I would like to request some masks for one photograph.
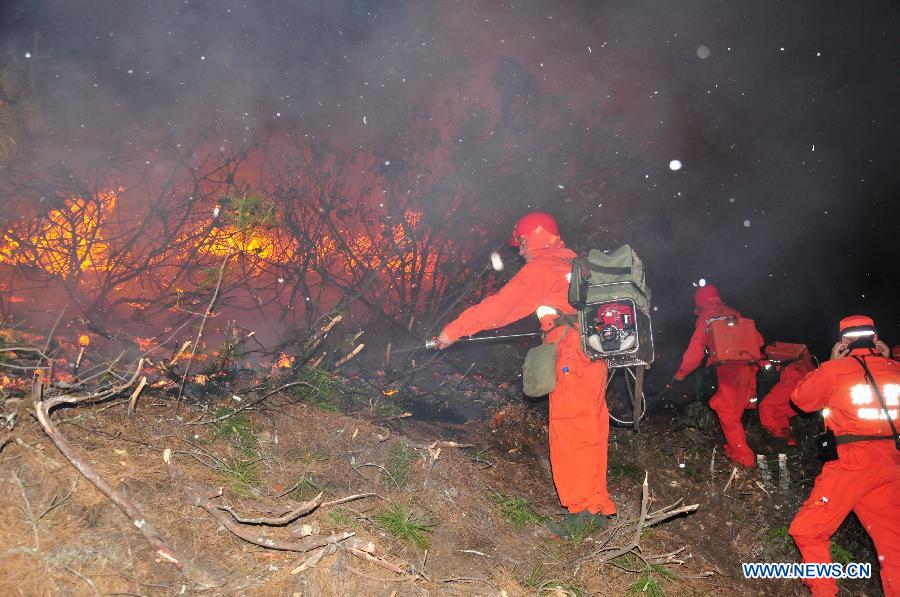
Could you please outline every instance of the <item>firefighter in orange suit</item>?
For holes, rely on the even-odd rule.
[[[581,346],[579,334],[569,325],[561,324],[558,317],[575,313],[568,301],[569,278],[575,253],[567,248],[559,236],[557,224],[551,215],[543,212],[532,212],[522,217],[515,225],[510,243],[518,248],[527,263],[499,291],[465,310],[453,321],[446,325],[436,341],[436,348],[444,349],[460,338],[485,330],[499,328],[535,313],[539,319],[545,342],[557,342],[556,386],[549,396],[550,415],[549,438],[552,473],[560,502],[570,513],[584,517],[595,515],[611,516],[617,512],[607,490],[607,457],[609,422],[605,396],[607,366],[604,360],[592,361],[586,357]]]
[[[864,316],[850,316],[840,322],[841,340],[833,347],[831,359],[805,378],[794,391],[792,400],[797,407],[807,412],[822,410],[825,427],[835,433],[838,458],[825,463],[809,496],[794,519],[789,530],[797,545],[805,562],[830,562],[830,538],[852,509],[874,542],[880,567],[883,591],[888,596],[900,597],[900,441],[895,434],[898,418],[900,391],[900,364],[890,359],[887,347],[878,341],[872,319]],[[806,579],[805,582],[815,596],[832,596],[838,594],[835,579]]]
[[[742,363],[728,363],[717,366],[718,387],[709,404],[716,413],[726,440],[725,453],[731,460],[745,467],[752,467],[755,463],[755,455],[748,445],[741,419],[745,409],[751,407],[751,398],[755,394],[757,369],[754,365]],[[706,332],[707,322],[711,319],[721,317],[740,317],[739,312],[723,303],[716,287],[710,283],[698,288],[695,293],[695,313],[697,317],[695,329],[674,379],[680,381],[702,364],[707,347]],[[763,339],[759,335],[758,340],[759,345],[763,345]]]
[[[808,351],[804,350],[800,358],[786,365],[781,372],[779,380],[759,404],[758,411],[760,422],[773,436],[786,439],[789,445],[796,445],[790,431],[790,419],[799,413],[790,405],[790,398],[794,390],[803,378],[816,368]]]

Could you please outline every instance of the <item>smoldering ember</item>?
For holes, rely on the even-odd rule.
[[[895,2],[720,2],[272,0],[265,2],[212,1],[10,0],[0,5],[0,589],[3,595],[740,595],[900,595],[900,445],[896,430],[900,381],[900,319],[897,312],[900,175],[900,6]]]

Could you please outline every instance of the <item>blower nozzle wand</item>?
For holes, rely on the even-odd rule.
[[[495,336],[469,337],[461,338],[456,342],[468,342],[481,341],[500,340],[524,337],[532,337],[541,336],[543,332],[533,332],[527,333]],[[437,348],[437,340],[433,338],[425,341],[425,348],[428,350],[433,350]]]

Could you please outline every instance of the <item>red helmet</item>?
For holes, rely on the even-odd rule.
[[[874,335],[875,331],[874,322],[871,318],[863,315],[852,315],[842,319],[839,325],[840,335],[853,335],[857,336],[868,335]]]
[[[519,238],[527,237],[540,227],[554,235],[558,235],[558,226],[556,221],[553,216],[545,212],[535,211],[524,215],[515,224],[509,243],[513,247],[519,247]]]
[[[707,284],[698,288],[695,292],[695,305],[699,307],[711,302],[722,302],[717,288],[713,285],[708,283]]]

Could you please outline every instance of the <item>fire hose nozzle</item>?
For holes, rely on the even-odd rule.
[[[437,341],[434,339],[430,339],[425,341],[425,348],[428,350],[433,350],[437,348]]]

